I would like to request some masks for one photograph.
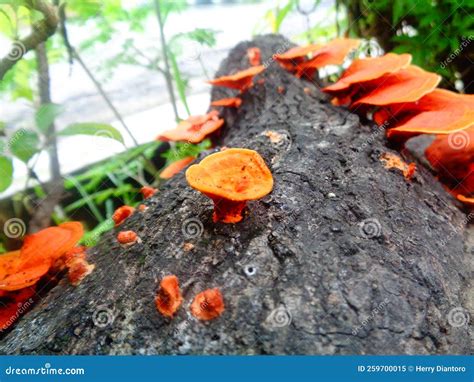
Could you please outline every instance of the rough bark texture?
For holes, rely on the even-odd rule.
[[[219,139],[222,146],[255,148],[271,167],[275,181],[274,191],[264,199],[250,203],[244,220],[236,225],[212,223],[212,201],[187,186],[183,173],[167,183],[157,195],[146,202],[149,209],[130,218],[120,229],[134,229],[143,241],[125,250],[115,240],[117,231],[107,234],[90,255],[97,269],[76,289],[63,280],[36,305],[2,341],[0,347],[1,353],[172,354],[326,354],[472,353],[472,326],[449,313],[455,308],[473,309],[473,264],[471,250],[463,248],[465,217],[428,172],[418,172],[413,181],[406,181],[399,171],[385,169],[378,158],[385,150],[383,134],[374,127],[361,125],[357,116],[332,106],[314,85],[295,78],[271,61],[272,53],[288,49],[289,42],[279,36],[267,36],[237,45],[223,63],[217,76],[247,67],[246,48],[258,45],[268,67],[252,89],[243,95],[243,105],[238,109],[226,109],[225,114],[227,124]],[[185,302],[172,321],[157,314],[153,301],[158,281],[166,274],[176,274],[181,282]],[[226,310],[220,318],[205,323],[191,317],[189,306],[196,292],[218,286],[224,295]],[[213,100],[232,93],[226,89],[213,89]],[[264,132],[269,130],[279,133],[279,142],[273,143]]]

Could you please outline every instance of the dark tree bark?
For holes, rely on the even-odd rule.
[[[116,241],[117,230],[106,234],[97,247],[91,249],[91,261],[97,269],[75,289],[63,280],[38,303],[0,343],[2,353],[107,354],[327,354],[472,353],[472,327],[452,314],[453,308],[472,309],[473,257],[463,245],[465,217],[428,172],[419,171],[412,181],[406,181],[399,171],[385,169],[378,158],[385,150],[383,133],[374,126],[361,124],[358,117],[332,105],[313,84],[295,78],[271,61],[272,53],[289,48],[289,41],[272,35],[239,44],[222,64],[217,76],[248,67],[246,48],[258,45],[268,69],[244,96],[240,109],[225,109],[226,124],[219,141],[220,146],[254,148],[264,157],[274,174],[275,188],[267,198],[250,203],[244,221],[234,225],[213,223],[211,201],[186,185],[184,175],[180,174],[167,183],[156,196],[147,201],[148,210],[132,216],[119,230],[134,229],[143,242],[123,250]],[[157,314],[153,301],[158,281],[166,274],[177,274],[181,283],[185,303],[172,321]],[[190,316],[189,305],[197,292],[219,286],[225,299],[226,310],[217,320],[203,323]],[[212,99],[230,95],[230,91],[214,88]]]

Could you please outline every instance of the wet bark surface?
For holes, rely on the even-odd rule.
[[[96,264],[96,270],[77,287],[71,287],[64,279],[36,305],[0,343],[1,353],[103,354],[325,354],[472,353],[472,325],[462,320],[474,306],[472,246],[464,243],[466,216],[457,209],[450,198],[427,171],[418,171],[413,180],[407,182],[399,171],[385,169],[378,157],[386,150],[383,132],[372,125],[361,124],[358,117],[341,108],[334,108],[314,84],[295,78],[271,61],[272,53],[289,49],[290,43],[280,36],[266,36],[238,44],[222,64],[217,76],[248,67],[246,48],[259,46],[267,70],[255,79],[255,86],[243,95],[243,103],[240,109],[225,109],[226,124],[218,140],[220,146],[250,148],[258,151],[270,167],[275,181],[273,193],[261,200],[249,203],[244,220],[236,225],[212,223],[212,201],[188,186],[182,173],[167,183],[158,194],[146,202],[148,210],[134,214],[119,230],[136,230],[143,242],[128,248],[120,248],[115,238],[118,230],[106,234],[98,246],[90,250],[90,261]],[[159,280],[168,273],[177,275],[181,284],[184,302],[174,320],[166,319],[155,310],[154,297]],[[189,306],[198,292],[216,286],[223,292],[226,309],[222,316],[210,322],[199,322],[190,313]],[[234,94],[230,90],[214,88],[212,93],[213,100]]]

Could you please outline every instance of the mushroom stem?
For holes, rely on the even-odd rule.
[[[214,207],[213,220],[214,222],[235,223],[239,222],[243,219],[242,213],[246,205],[246,201],[234,201],[219,197],[213,196],[211,198],[214,203]]]

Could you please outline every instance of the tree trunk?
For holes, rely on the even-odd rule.
[[[48,152],[50,163],[50,169],[51,181],[48,185],[45,191],[46,195],[38,205],[29,223],[29,231],[34,232],[49,226],[51,223],[51,216],[62,197],[64,189],[63,182],[61,175],[60,163],[58,155],[58,147],[57,142],[55,121],[49,127],[46,134],[46,138],[49,143]],[[36,48],[38,79],[39,107],[52,103],[50,84],[50,75],[46,44],[42,42]]]
[[[472,289],[473,269],[472,255],[463,247],[465,216],[452,204],[452,200],[428,172],[419,170],[412,181],[406,181],[399,170],[386,170],[379,159],[380,154],[389,150],[384,145],[384,134],[371,124],[363,126],[357,116],[330,104],[325,96],[311,83],[297,79],[271,61],[272,53],[289,49],[290,43],[280,36],[270,35],[237,45],[222,64],[217,77],[249,66],[245,50],[255,45],[261,49],[263,62],[269,65],[254,87],[244,94],[241,108],[225,110],[226,125],[219,139],[220,146],[251,148],[259,152],[271,168],[276,183],[273,192],[264,199],[250,203],[244,220],[236,225],[212,223],[212,201],[187,186],[183,172],[167,183],[156,196],[147,200],[148,210],[134,214],[118,229],[105,235],[98,246],[89,251],[97,269],[76,288],[63,280],[38,303],[0,343],[2,353],[113,354],[326,354],[472,353],[472,331],[467,314],[474,305]],[[155,310],[154,297],[158,281],[167,274],[177,274],[185,301],[173,320],[166,319]],[[227,308],[222,316],[210,322],[198,322],[190,313],[189,306],[196,293],[212,287],[221,288]],[[118,230],[136,230],[143,242],[126,249],[120,247],[115,239]],[[233,94],[230,90],[213,88],[212,100]]]

